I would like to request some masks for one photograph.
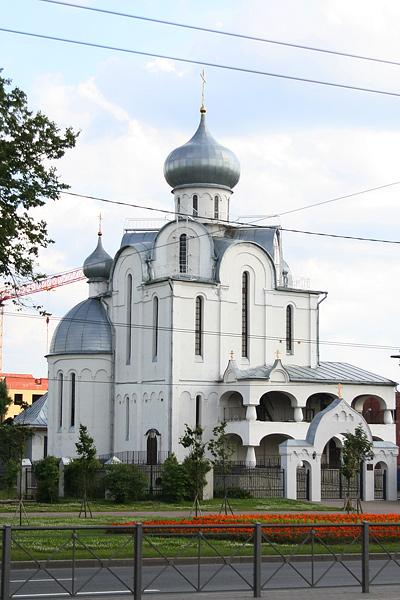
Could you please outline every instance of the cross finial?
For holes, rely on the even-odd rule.
[[[202,80],[201,89],[201,104],[200,111],[202,114],[206,113],[205,102],[205,90],[206,80],[204,68],[203,68],[200,74],[201,80]]]
[[[281,353],[279,349],[277,349],[275,355],[276,353],[276,359],[280,360],[281,356]]]
[[[102,234],[102,216],[100,212],[98,217],[99,219],[98,235],[101,236]]]
[[[230,360],[234,360],[234,352],[232,349],[230,352]]]
[[[342,384],[340,383],[338,383],[338,398],[341,399],[342,399]]]

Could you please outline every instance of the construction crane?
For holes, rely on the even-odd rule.
[[[3,332],[4,302],[26,296],[43,291],[47,291],[85,279],[86,279],[82,269],[75,269],[58,274],[33,282],[28,282],[23,284],[19,287],[14,289],[6,289],[0,290],[0,372],[2,372],[3,362]]]

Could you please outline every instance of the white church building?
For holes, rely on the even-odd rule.
[[[206,441],[217,422],[225,420],[235,453],[232,460],[252,468],[280,464],[284,474],[284,495],[296,499],[296,474],[299,467],[310,472],[310,500],[321,499],[321,472],[324,466],[338,463],[343,435],[361,424],[374,446],[374,459],[363,467],[363,499],[374,499],[374,477],[377,469],[385,472],[385,498],[396,499],[396,456],[394,412],[396,383],[346,363],[320,361],[319,347],[319,311],[326,292],[296,287],[283,256],[280,227],[242,226],[229,221],[233,190],[240,178],[240,164],[233,152],[219,144],[207,130],[205,110],[202,106],[199,128],[188,142],[170,153],[164,164],[164,175],[173,192],[175,216],[160,228],[125,229],[119,250],[113,259],[104,251],[100,233],[95,251],[84,261],[84,272],[88,280],[89,297],[70,310],[60,322],[54,334],[48,356],[48,453],[60,457],[74,457],[80,424],[86,425],[94,439],[99,455],[129,454],[134,462],[139,456],[152,463],[174,452],[182,460],[186,452],[178,442],[186,424],[203,426]],[[379,403],[378,417],[367,423],[370,402]]]

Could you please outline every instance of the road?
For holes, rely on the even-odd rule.
[[[112,566],[100,568],[76,567],[74,573],[68,568],[50,568],[37,573],[33,570],[19,569],[12,570],[10,591],[15,598],[58,598],[69,595],[73,588],[82,595],[99,593],[103,595],[126,594],[133,590],[133,567]],[[219,591],[237,591],[250,592],[253,579],[253,571],[252,564],[247,562],[233,562],[231,566],[216,563],[202,563],[200,570],[196,564],[179,564],[174,567],[166,565],[144,565],[143,570],[143,586],[146,594],[162,592],[193,592],[200,586],[204,592]],[[262,583],[265,590],[271,589],[308,588],[313,580],[316,587],[329,587],[353,585],[360,586],[356,578],[361,579],[361,564],[359,560],[347,560],[342,564],[326,561],[315,561],[313,573],[310,562],[302,561],[286,564],[266,560],[262,565]],[[380,559],[370,561],[370,573],[371,579],[383,567],[382,571],[373,582],[374,585],[391,584],[400,584],[400,567],[394,562]]]

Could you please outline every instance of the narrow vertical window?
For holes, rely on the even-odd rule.
[[[130,434],[130,400],[128,396],[126,398],[126,440],[129,440]]]
[[[201,397],[202,396],[198,395],[196,397],[196,416],[195,414],[196,422],[196,428],[201,427]]]
[[[246,270],[242,275],[242,337],[242,357],[248,358],[249,354],[249,275]]]
[[[71,386],[70,407],[70,426],[71,428],[75,426],[75,414],[76,392],[76,374],[72,372],[71,377]]]
[[[203,356],[203,298],[197,295],[195,303],[195,356]]]
[[[63,420],[63,375],[64,374],[60,373],[58,379],[58,404],[59,408],[58,423],[60,429],[62,428]]]
[[[219,197],[217,196],[215,196],[214,201],[214,217],[215,219],[219,219]]]
[[[198,197],[195,193],[195,195],[193,195],[193,216],[198,216]]]
[[[293,353],[293,308],[290,304],[286,308],[286,353],[291,354]]]
[[[132,276],[130,273],[127,277],[127,287],[126,310],[126,363],[128,366],[131,362],[132,344],[132,297],[133,285]]]
[[[179,196],[177,199],[177,213],[179,214],[181,210],[181,200]]]
[[[159,302],[158,297],[154,297],[153,302],[153,360],[157,360],[158,350],[158,329],[159,307]]]
[[[187,235],[185,234],[181,234],[179,240],[179,267],[180,273],[186,273],[187,271],[187,260],[188,254],[187,249],[188,251],[187,244]]]

